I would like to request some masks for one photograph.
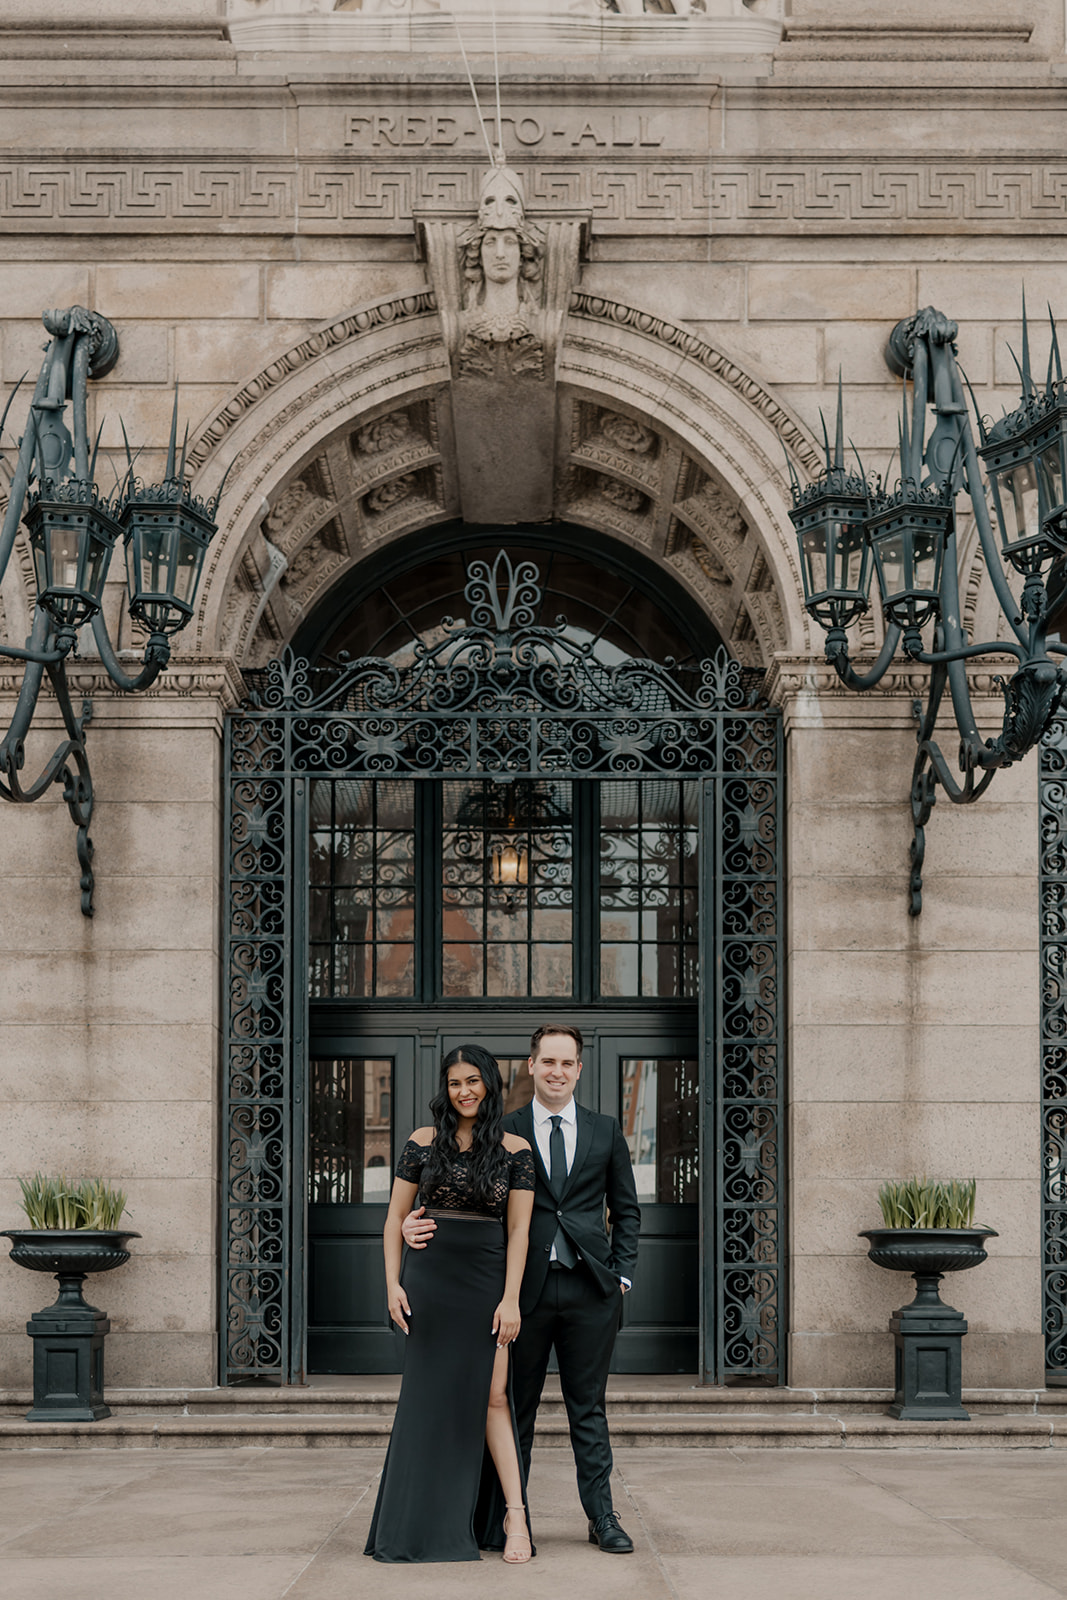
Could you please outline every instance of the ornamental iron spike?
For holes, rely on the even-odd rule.
[[[844,433],[843,410],[842,370],[839,364],[836,427],[834,468],[839,473],[843,472],[844,466]]]
[[[90,463],[88,476],[90,482],[95,482],[96,468],[102,434],[107,417],[101,419],[94,443],[93,451]]]
[[[1022,292],[1022,374],[1024,399],[1030,398],[1034,392],[1031,370],[1028,324],[1026,308],[1025,283]]]
[[[902,479],[909,480],[913,477],[911,454],[911,443],[908,414],[906,380],[902,384],[902,406],[901,417],[898,427],[898,433],[900,448],[901,472]],[[921,422],[919,428],[919,436],[921,441]]]
[[[977,400],[970,380],[963,368],[958,365],[958,370],[962,380],[970,396],[983,447],[987,443],[988,433],[985,422],[979,409]]]
[[[165,476],[165,481],[170,482],[175,480],[176,438],[177,434],[179,389],[178,383],[176,381],[175,388]]]
[[[1051,305],[1048,306],[1051,334],[1051,339],[1049,361],[1049,375],[1047,383],[1047,391],[1051,396],[1052,390],[1052,371],[1054,365],[1055,369],[1057,387],[1062,384],[1063,378],[1056,324]]]

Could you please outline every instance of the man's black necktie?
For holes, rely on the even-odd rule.
[[[550,1169],[549,1174],[551,1187],[558,1201],[567,1177],[566,1148],[561,1115],[553,1115],[550,1119],[552,1126],[549,1142]],[[578,1258],[562,1227],[558,1226],[553,1242],[556,1260],[562,1267],[573,1268]]]

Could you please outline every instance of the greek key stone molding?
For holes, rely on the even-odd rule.
[[[591,213],[599,228],[712,223],[718,232],[789,234],[801,223],[808,232],[939,232],[947,227],[1006,233],[1024,223],[1031,232],[1061,233],[1067,209],[1067,162],[871,156],[864,159],[666,157],[651,150],[642,161],[616,158],[604,166],[579,151],[573,160],[535,161],[523,169],[530,208]],[[341,233],[350,223],[373,222],[386,232],[408,232],[414,212],[475,207],[481,170],[474,160],[426,163],[416,152],[412,160],[368,161],[188,159],[61,161],[52,156],[0,161],[0,222],[11,232],[34,232],[60,224],[65,232],[196,233],[208,225],[250,223],[271,234]]]

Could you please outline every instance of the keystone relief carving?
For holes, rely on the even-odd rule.
[[[495,166],[484,181],[477,220],[460,237],[460,260],[464,287],[459,346],[455,359],[457,375],[544,379],[545,373],[541,287],[544,253],[544,235],[526,218],[519,176],[504,166]]]
[[[423,216],[418,223],[448,349],[452,376],[452,411],[462,512],[468,521],[509,523],[546,518],[552,514],[552,470],[555,451],[555,391],[557,356],[565,312],[578,268],[579,223],[572,220],[550,220],[544,229],[527,214],[521,173],[506,165],[500,149],[481,180],[477,213],[467,225]]]

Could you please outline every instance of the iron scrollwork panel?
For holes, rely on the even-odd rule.
[[[226,811],[228,1032],[224,1151],[224,1381],[255,1377],[293,1378],[298,1364],[291,1314],[294,1238],[303,1197],[295,1193],[293,1042],[305,980],[303,960],[293,960],[294,886],[290,848],[296,783],[309,776],[540,779],[703,777],[716,783],[723,826],[711,891],[716,909],[719,1127],[716,1133],[718,1238],[715,1254],[719,1373],[780,1377],[782,1098],[780,1039],[780,718],[749,706],[745,675],[723,650],[692,674],[646,660],[606,664],[559,628],[534,627],[527,607],[535,570],[513,572],[503,553],[494,566],[473,563],[468,595],[470,626],[453,628],[434,646],[419,646],[409,667],[367,658],[325,673],[287,652],[254,682],[250,702],[228,718]]]
[[[1041,1015],[1043,1325],[1046,1345],[1046,1374],[1059,1380],[1067,1379],[1067,720],[1055,719],[1042,743],[1039,777]]]
[[[721,783],[712,912],[716,917],[718,992],[713,998],[716,1020],[716,1117],[718,1244],[717,1348],[718,1376],[782,1381],[781,1310],[783,1305],[784,1113],[782,1017],[780,725],[775,717],[727,718]]]
[[[289,1169],[290,1070],[289,881],[287,847],[293,784],[285,771],[286,719],[237,716],[227,727],[227,864],[228,910],[226,974],[228,1026],[222,1169],[225,1224],[222,1295],[225,1310],[223,1376],[288,1377]]]

